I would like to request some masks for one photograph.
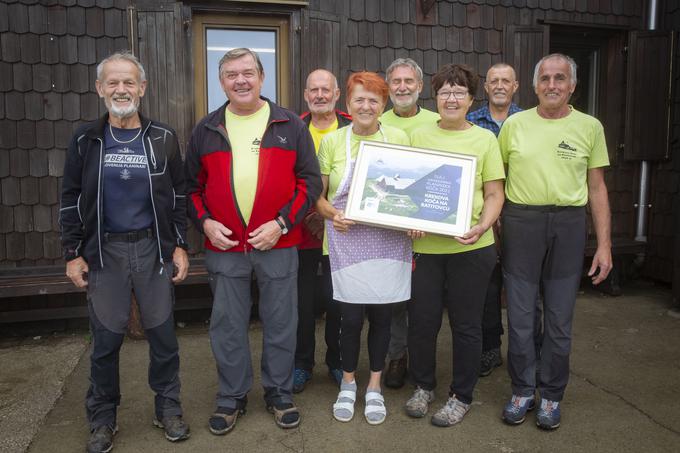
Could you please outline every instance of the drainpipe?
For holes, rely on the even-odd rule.
[[[648,201],[649,196],[650,176],[650,163],[646,160],[642,160],[640,166],[639,200],[636,205],[637,211],[636,231],[635,240],[638,241],[647,242],[647,223],[648,211],[651,206]],[[649,0],[648,7],[648,30],[656,30],[657,26],[658,8],[658,0]]]

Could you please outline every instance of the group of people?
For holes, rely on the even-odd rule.
[[[369,425],[383,424],[388,414],[381,386],[401,387],[407,374],[415,388],[404,405],[409,417],[425,418],[435,400],[437,339],[446,307],[453,340],[451,385],[430,419],[436,427],[459,424],[470,408],[477,379],[501,365],[501,286],[505,287],[508,323],[508,364],[512,394],[501,415],[506,424],[520,424],[535,406],[537,426],[554,430],[561,422],[561,403],[568,380],[573,310],[582,271],[586,231],[586,203],[590,204],[598,246],[588,273],[596,285],[606,278],[611,268],[610,217],[603,168],[609,164],[602,124],[568,104],[577,82],[575,62],[564,54],[547,55],[536,64],[533,80],[538,106],[522,112],[511,100],[519,84],[513,68],[500,62],[489,69],[483,86],[489,103],[470,113],[479,85],[477,72],[464,64],[445,64],[431,78],[437,113],[417,105],[423,86],[423,71],[413,59],[398,58],[385,70],[386,78],[367,71],[352,73],[346,82],[346,113],[335,108],[341,92],[334,74],[321,68],[308,75],[304,95],[309,111],[299,116],[260,95],[265,74],[257,53],[243,47],[228,51],[219,63],[219,80],[228,101],[195,125],[183,163],[176,134],[170,127],[144,117],[137,111],[148,81],[137,57],[125,52],[113,54],[98,64],[96,88],[108,111],[100,120],[80,126],[70,145],[65,165],[60,216],[67,274],[78,287],[86,287],[93,341],[86,407],[91,434],[87,446],[89,453],[111,450],[120,395],[118,357],[130,311],[130,293],[135,292],[150,348],[149,384],[156,395],[154,422],[171,442],[187,439],[191,435],[180,406],[179,355],[173,315],[173,285],[187,276],[186,215],[205,236],[205,262],[214,299],[208,335],[219,375],[215,409],[208,422],[210,432],[220,436],[232,430],[246,409],[253,379],[248,330],[252,302],[250,288],[253,273],[259,289],[258,309],[263,328],[261,375],[265,404],[280,428],[296,428],[302,418],[292,394],[303,391],[313,375],[315,348],[315,304],[326,297],[326,366],[340,390],[330,412],[337,421],[348,422],[354,417],[359,377],[357,370],[364,319],[369,319],[367,345],[370,371],[365,379],[364,416]],[[400,231],[355,223],[344,215],[360,142],[368,140],[470,155],[476,158],[471,228],[460,237],[446,237],[415,230]],[[393,109],[384,112],[389,99]]]

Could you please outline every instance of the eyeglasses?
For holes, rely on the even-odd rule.
[[[455,100],[461,100],[465,99],[469,92],[465,91],[441,91],[437,93],[437,98],[441,100],[448,100],[452,95]]]

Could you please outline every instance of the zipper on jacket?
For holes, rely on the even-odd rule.
[[[101,268],[104,268],[101,235],[101,203],[100,203],[102,194],[101,183],[101,179],[103,164],[103,154],[104,150],[103,141],[100,137],[96,139],[100,142],[99,165],[99,169],[97,189],[97,226],[98,248],[100,263]]]
[[[164,260],[162,254],[162,250],[160,240],[160,236],[158,224],[158,220],[155,205],[153,189],[153,185],[151,176],[150,165],[150,157],[147,151],[146,147],[144,143],[144,138],[146,138],[149,142],[150,147],[152,148],[152,145],[148,136],[146,135],[151,123],[150,121],[142,133],[142,143],[144,152],[147,159],[147,170],[149,181],[149,185],[150,195],[154,217],[154,223],[159,254],[159,259],[162,266],[164,264]],[[155,161],[155,157],[153,160]]]

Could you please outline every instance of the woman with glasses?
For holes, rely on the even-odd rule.
[[[477,160],[474,188],[471,228],[461,237],[430,235],[413,241],[415,267],[412,278],[412,296],[408,308],[409,323],[408,350],[410,361],[410,375],[416,386],[413,396],[406,403],[406,414],[417,418],[424,417],[435,397],[436,342],[442,321],[443,307],[447,308],[453,339],[453,375],[447,402],[432,416],[431,423],[437,426],[451,426],[461,421],[469,409],[478,376],[482,349],[482,323],[485,295],[496,260],[496,251],[491,227],[499,215],[504,201],[503,182],[505,175],[497,140],[493,133],[467,121],[466,117],[478,88],[478,77],[469,66],[447,64],[432,77],[432,86],[441,120],[420,127],[411,134],[412,146],[475,156]]]
[[[387,414],[380,384],[390,338],[392,303],[409,300],[411,287],[412,242],[406,232],[359,225],[345,218],[343,214],[347,201],[354,166],[360,142],[366,140],[409,145],[408,135],[398,129],[381,125],[378,121],[388,98],[388,85],[379,75],[369,72],[359,72],[351,75],[347,81],[348,113],[353,117],[353,123],[326,135],[321,142],[318,155],[323,183],[323,192],[316,205],[318,211],[326,220],[324,252],[329,254],[333,284],[333,303],[340,303],[341,319],[340,346],[343,374],[339,395],[333,407],[333,417],[340,421],[347,422],[353,419],[357,388],[355,377],[360,347],[360,338],[365,314],[369,319],[368,346],[370,373],[365,398],[365,418],[369,424],[376,425],[384,421]]]

